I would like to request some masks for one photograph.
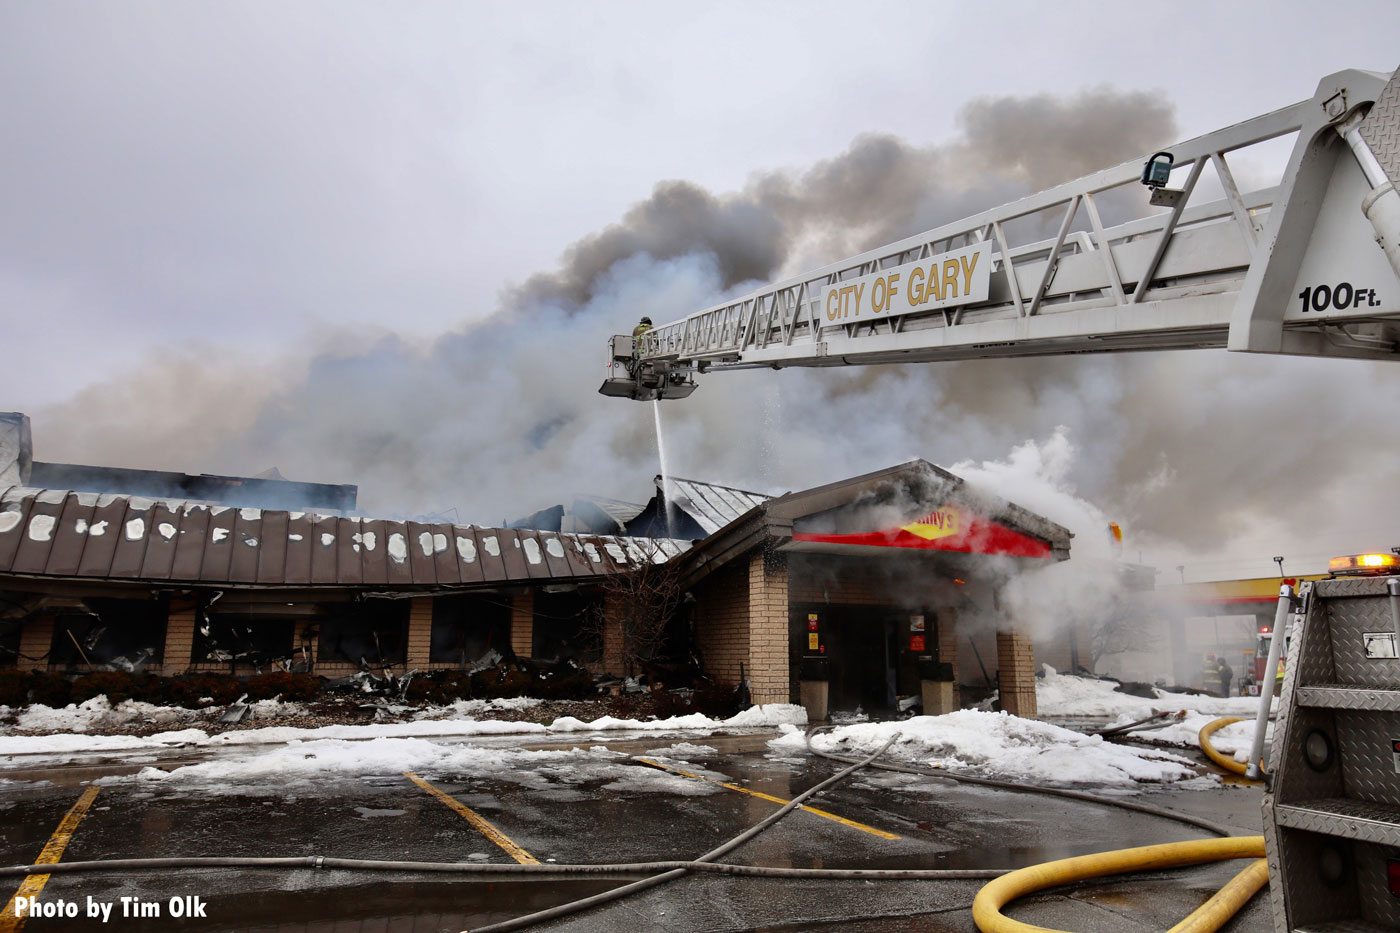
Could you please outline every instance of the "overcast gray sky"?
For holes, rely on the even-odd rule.
[[[1147,110],[1181,139],[1308,97],[1323,74],[1351,66],[1386,71],[1399,65],[1400,4],[1378,2],[1289,3],[1055,4],[831,3],[85,3],[0,1],[0,173],[7,191],[0,217],[1,408],[34,413],[37,455],[206,472],[250,470],[276,462],[295,478],[360,483],[367,503],[398,510],[480,507],[480,498],[450,491],[486,470],[508,470],[524,485],[493,488],[492,509],[521,514],[577,491],[602,491],[591,466],[572,489],[564,481],[580,460],[621,459],[628,489],[646,480],[650,412],[609,410],[593,440],[553,441],[589,414],[563,407],[526,418],[520,442],[457,474],[392,460],[405,443],[386,427],[409,404],[432,406],[445,385],[469,385],[477,409],[523,407],[537,370],[578,370],[577,393],[594,392],[607,325],[555,322],[566,343],[472,336],[471,322],[518,311],[520,283],[558,272],[570,246],[620,221],[662,181],[683,180],[723,198],[775,173],[796,177],[850,154],[863,133],[891,134],[936,168],[970,132],[965,115],[986,102],[1052,97],[1102,117],[1130,153],[1139,142],[1123,116]],[[1017,441],[1048,438],[1059,420],[1090,447],[1098,420],[1042,404],[1033,426],[1001,429],[976,410],[955,427],[961,447],[926,450],[907,438],[834,460],[829,469],[876,467],[916,454],[944,461],[1003,457]],[[752,456],[726,458],[679,428],[681,456],[688,472],[788,489],[821,474],[809,465],[773,470],[772,440],[751,439]],[[606,274],[621,295],[637,281],[675,298],[676,317],[733,283],[725,269],[633,266]],[[1150,450],[1136,448],[1115,476],[1087,463],[1081,488],[1125,509],[1140,499],[1124,490],[1122,470],[1149,472]],[[357,385],[424,381],[417,395],[407,390],[322,417],[339,378]],[[1278,507],[1258,498],[1237,521],[1253,530],[1244,549],[1305,545],[1262,510]],[[1018,193],[1026,178],[993,165],[965,198]],[[456,413],[444,433],[492,432],[474,408]],[[1078,378],[1112,380],[1116,363],[1093,363]],[[414,451],[421,460],[468,456],[440,445]],[[462,366],[492,369],[492,379],[467,383]],[[1163,448],[1178,474],[1193,451]],[[470,356],[488,342],[498,350],[489,362]],[[637,302],[619,301],[621,330]],[[421,370],[454,369],[447,384]],[[838,212],[807,211],[839,226]],[[112,426],[150,439],[135,445]],[[1163,520],[1154,536],[1180,533]]]

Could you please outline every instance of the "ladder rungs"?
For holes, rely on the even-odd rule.
[[[1292,828],[1389,846],[1400,846],[1400,808],[1349,798],[1326,798],[1276,806],[1278,825]]]
[[[1300,687],[1296,690],[1298,706],[1384,712],[1400,712],[1400,689],[1392,689],[1336,684],[1318,684]]]

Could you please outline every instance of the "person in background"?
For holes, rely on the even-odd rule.
[[[1218,672],[1221,685],[1221,695],[1228,698],[1231,694],[1231,684],[1233,677],[1233,670],[1223,656],[1219,659],[1218,668]]]
[[[638,337],[652,329],[652,320],[648,317],[644,315],[631,333],[634,338]]]
[[[1203,684],[1203,690],[1210,695],[1221,696],[1220,668],[1214,654],[1208,654],[1205,659],[1202,670]]]

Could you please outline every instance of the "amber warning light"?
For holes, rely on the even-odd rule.
[[[1400,558],[1393,554],[1371,553],[1338,557],[1329,560],[1329,572],[1336,574],[1361,574],[1391,571],[1400,566]]]

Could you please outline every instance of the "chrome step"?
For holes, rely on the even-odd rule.
[[[1300,686],[1297,690],[1297,705],[1305,707],[1384,712],[1400,712],[1400,690],[1387,688],[1367,687],[1339,684],[1317,684],[1309,686]]]
[[[1318,833],[1390,846],[1400,846],[1400,808],[1348,798],[1323,798],[1292,804],[1276,805],[1277,825]]]

